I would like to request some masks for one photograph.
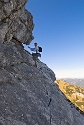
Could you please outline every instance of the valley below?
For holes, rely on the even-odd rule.
[[[60,90],[64,93],[67,98],[68,99],[74,104],[82,111],[84,112],[84,87],[81,87],[73,84],[69,84],[68,82],[69,80],[66,82],[62,80],[56,80],[56,82],[58,85]]]

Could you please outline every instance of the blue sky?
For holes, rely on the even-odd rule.
[[[26,8],[32,13],[33,17],[33,21],[35,25],[33,32],[34,38],[35,39],[31,42],[30,46],[33,47],[33,43],[36,42],[40,45],[38,46],[42,46],[43,50],[42,54],[41,61],[47,64],[48,67],[52,69],[55,73],[57,78],[62,77],[76,77],[76,78],[80,77],[84,77],[84,0],[29,0],[27,4],[26,3]]]

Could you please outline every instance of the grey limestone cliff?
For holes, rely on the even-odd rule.
[[[28,44],[32,41],[33,37],[32,35],[32,31],[34,27],[33,21],[33,17],[29,11],[25,10],[25,5],[27,1],[28,0],[0,0],[0,53],[0,125],[84,125],[84,116],[80,114],[81,113],[75,109],[77,108],[71,108],[70,104],[54,82],[55,78],[55,74],[53,72],[47,65],[43,63],[38,59],[37,62],[37,67],[35,67],[35,62],[30,53],[25,50],[22,44],[23,43]]]

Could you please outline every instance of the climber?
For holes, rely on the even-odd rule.
[[[36,47],[32,48],[28,46],[28,47],[30,50],[35,52],[36,53],[32,53],[33,58],[35,62],[35,67],[37,67],[37,63],[38,57],[41,57],[41,54],[38,52],[42,52],[42,48],[37,45],[39,44],[35,43],[34,42],[34,46]]]
[[[32,48],[28,46],[28,47],[30,50],[35,52],[36,53],[32,53],[32,56],[37,58],[42,56],[41,55],[39,52],[40,52],[39,49],[40,48],[37,43],[34,43],[34,46],[36,47]]]

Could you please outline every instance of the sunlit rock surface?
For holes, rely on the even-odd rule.
[[[32,19],[33,18],[31,14],[31,13],[26,10],[25,9],[25,2],[26,4],[27,0],[1,0],[0,3],[0,42],[3,43],[10,43],[13,38],[21,42],[22,43],[29,44],[33,38],[32,33],[32,32],[34,25]]]
[[[32,41],[33,37],[32,35],[32,31],[34,27],[32,14],[26,10],[25,9],[25,4],[28,0],[1,0],[0,3],[0,56],[0,125],[50,125],[48,124],[57,125],[84,125],[84,116],[80,114],[81,113],[74,108],[75,107],[71,108],[71,106],[56,84],[54,84],[55,76],[53,72],[47,65],[43,63],[38,59],[37,62],[37,67],[35,67],[35,60],[33,60],[32,55],[28,52],[26,51],[22,45],[22,43],[28,44]]]

